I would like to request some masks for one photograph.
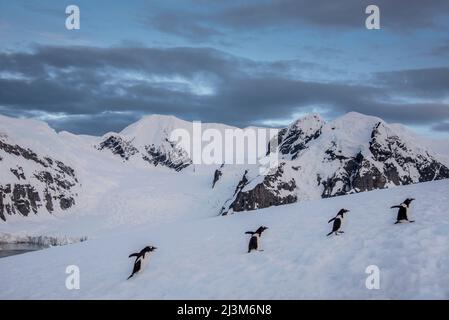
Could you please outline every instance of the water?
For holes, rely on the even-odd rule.
[[[48,246],[33,244],[19,243],[21,244],[0,244],[0,258],[6,257],[19,254],[23,254],[28,252],[40,250],[47,248],[48,248]]]

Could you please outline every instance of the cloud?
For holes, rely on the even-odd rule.
[[[436,57],[445,57],[449,56],[449,41],[448,43],[436,46],[430,50],[430,54]]]
[[[286,0],[266,1],[222,1],[206,13],[202,10],[193,10],[187,15],[183,6],[175,6],[157,11],[146,23],[162,32],[194,40],[203,41],[215,36],[234,32],[244,33],[254,31],[260,32],[272,29],[317,27],[326,29],[363,30],[367,15],[364,10],[374,2],[367,0],[347,0],[343,1],[327,0],[321,0],[317,6],[316,0]],[[395,32],[399,32],[427,28],[441,28],[436,22],[440,17],[447,17],[449,10],[449,2],[445,0],[424,1],[420,0],[410,0],[406,2],[386,0],[378,0],[374,3],[380,8],[382,28]],[[191,1],[191,6],[195,8],[199,5],[198,1]]]
[[[394,71],[379,73],[376,74],[376,81],[380,81],[385,86],[389,87],[396,92],[399,92],[423,98],[427,97],[440,98],[449,97],[449,68],[445,67],[440,68],[417,69],[409,70]]]
[[[82,46],[74,47],[41,46],[30,52],[0,53],[0,112],[11,115],[43,118],[47,117],[51,125],[59,130],[65,129],[78,133],[98,134],[113,130],[119,130],[142,115],[151,113],[172,114],[188,120],[222,122],[243,127],[268,121],[291,119],[297,114],[319,109],[331,118],[349,111],[356,111],[381,117],[386,120],[409,124],[427,125],[441,131],[441,125],[449,120],[448,91],[448,68],[441,68],[387,72],[376,74],[365,82],[351,83],[336,81],[312,81],[300,76],[321,66],[297,60],[264,62],[238,57],[215,49],[179,47],[175,48],[119,47],[102,48]],[[416,96],[425,97],[426,101],[416,101]]]
[[[443,132],[449,132],[449,122],[442,122],[444,123],[440,123],[432,127],[433,130]]]

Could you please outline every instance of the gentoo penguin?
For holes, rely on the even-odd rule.
[[[397,216],[397,222],[396,220],[395,224],[401,223],[404,220],[408,221],[411,223],[415,221],[413,220],[408,220],[408,215],[410,207],[411,202],[416,199],[411,198],[407,198],[404,202],[399,205],[393,206],[390,208],[399,208]]]
[[[127,280],[131,278],[134,274],[138,272],[145,266],[147,262],[149,257],[149,253],[153,251],[158,248],[151,246],[147,246],[138,253],[133,253],[129,255],[129,258],[134,257],[136,257],[132,273],[127,279]]]
[[[245,234],[249,234],[252,235],[250,239],[248,249],[248,253],[249,253],[253,250],[258,250],[259,244],[259,239],[263,231],[264,231],[269,228],[262,226],[255,231],[256,232],[250,231],[245,232]]]
[[[327,222],[329,223],[333,221],[333,227],[331,232],[327,234],[327,236],[332,235],[330,234],[335,233],[335,235],[339,235],[339,233],[344,233],[344,231],[340,231],[344,218],[344,214],[350,211],[346,209],[341,209],[334,218],[331,219]]]

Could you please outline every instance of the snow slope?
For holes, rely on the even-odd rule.
[[[84,242],[0,259],[0,299],[42,299],[89,298],[112,299],[118,298],[147,299],[233,298],[242,299],[344,298],[363,299],[383,298],[390,299],[449,299],[449,215],[447,211],[449,180],[438,181],[287,205],[228,216],[205,216],[192,212],[196,218],[143,221],[137,224],[124,223],[113,228],[113,232],[99,230],[96,237]],[[157,246],[158,250],[152,254],[148,267],[145,271],[129,281],[125,280],[132,268],[132,261],[126,256],[148,244]],[[407,197],[417,198],[412,207],[413,224],[393,225],[396,212],[388,208],[403,201]],[[344,235],[325,237],[331,226],[326,222],[342,207],[350,209]],[[270,228],[262,236],[263,252],[246,254],[247,236],[243,232],[254,229],[263,224]],[[67,290],[65,286],[65,267],[74,264],[79,266],[81,275],[80,290]],[[380,270],[380,290],[369,290],[365,288],[366,268],[370,265],[377,265]],[[75,222],[73,216],[65,216],[66,223],[58,227],[69,229]],[[127,223],[136,217],[129,216]],[[111,215],[116,214],[111,206]],[[172,211],[166,215],[176,215]]]

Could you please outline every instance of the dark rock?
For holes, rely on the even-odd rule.
[[[38,193],[32,186],[27,184],[25,185],[15,184],[13,190],[11,199],[14,208],[18,210],[23,216],[28,216],[29,212],[37,213],[38,205],[40,198]]]
[[[28,160],[31,160],[45,167],[48,167],[48,164],[42,160],[38,158],[37,154],[33,152],[33,151],[29,149],[25,149],[17,145],[12,145],[5,142],[0,139],[0,149],[6,152],[7,153],[22,157]]]
[[[301,119],[296,122],[289,127],[283,129],[279,132],[278,137],[279,152],[284,155],[289,155],[292,160],[296,159],[301,151],[307,148],[308,143],[313,140],[317,139],[321,135],[321,131],[324,121],[317,115],[312,115],[312,116]]]
[[[45,206],[47,210],[50,214],[54,210],[52,198],[51,194],[48,189],[45,189],[44,194]]]
[[[248,182],[247,175],[248,171],[246,169],[242,177],[242,178],[237,185],[234,192],[234,195],[241,191],[246,185]]]
[[[75,202],[74,198],[70,197],[61,197],[60,200],[60,205],[61,209],[65,210],[71,207],[75,204]]]
[[[294,179],[287,181],[282,181],[283,169],[285,163],[280,165],[274,173],[264,177],[262,182],[256,185],[252,190],[242,191],[247,184],[246,173],[236,189],[237,193],[234,200],[229,207],[228,211],[232,209],[233,212],[237,212],[264,208],[297,202],[297,196],[293,193],[296,187],[296,184]],[[281,195],[281,191],[288,191],[287,195]],[[222,213],[227,215],[227,211]]]
[[[0,190],[0,219],[3,219],[1,220],[6,221],[5,214],[5,210],[3,202],[4,196],[4,195],[1,189]]]
[[[66,209],[74,205],[76,194],[72,193],[72,188],[78,183],[75,170],[62,162],[49,157],[39,158],[37,154],[30,149],[26,149],[16,145],[8,144],[0,139],[0,149],[17,157],[18,163],[32,161],[38,164],[43,170],[34,170],[34,172],[28,172],[25,176],[25,169],[29,166],[26,165],[10,168],[11,173],[22,183],[10,184],[0,184],[0,218],[5,221],[7,216],[17,214],[27,216],[31,213],[37,214],[44,203],[45,209],[50,213],[54,211],[54,206],[53,199],[59,199],[59,205],[62,209]],[[38,189],[44,190],[41,195],[35,188],[39,185]]]
[[[192,164],[192,161],[188,157],[186,153],[183,149],[179,148],[172,142],[166,140],[169,146],[169,150],[166,150],[161,147],[156,147],[154,144],[152,145],[145,146],[145,150],[147,154],[142,157],[142,159],[154,165],[155,166],[162,165],[175,170],[176,171],[180,171]]]
[[[139,153],[138,149],[134,147],[130,141],[126,141],[120,137],[116,136],[110,136],[99,144],[98,150],[109,149],[113,154],[118,155],[125,160],[129,160],[130,157],[138,153]]]
[[[17,169],[10,168],[10,171],[16,176],[18,180],[22,180],[21,179],[25,180],[26,178],[24,174],[23,169],[22,167],[17,167]]]
[[[222,171],[220,169],[216,169],[214,175],[213,183],[212,187],[213,189],[215,185],[219,180],[222,175]],[[219,167],[222,168],[222,167],[223,166]]]

